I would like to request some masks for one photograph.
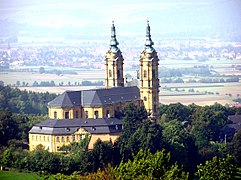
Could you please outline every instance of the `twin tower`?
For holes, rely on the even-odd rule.
[[[140,96],[143,101],[146,110],[150,113],[151,117],[158,117],[157,108],[159,104],[159,90],[158,67],[158,63],[159,59],[158,58],[157,53],[153,47],[154,44],[151,38],[149,21],[147,21],[146,34],[145,48],[140,55],[140,83],[139,81]],[[111,33],[110,48],[106,55],[105,59],[106,71],[106,75],[105,84],[106,88],[119,87],[124,87],[123,67],[124,61],[122,54],[118,46],[119,44],[116,38],[116,33],[115,29],[114,22],[112,22]]]

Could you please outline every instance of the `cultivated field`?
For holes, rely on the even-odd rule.
[[[79,74],[63,74],[59,75],[53,74],[41,74],[37,72],[8,72],[0,73],[0,80],[1,80],[6,84],[4,85],[12,84],[16,84],[17,81],[23,82],[28,82],[29,84],[33,84],[34,81],[40,82],[41,81],[52,81],[52,80],[56,83],[54,84],[58,84],[62,82],[68,83],[69,82],[73,83],[77,82],[81,82],[86,80],[91,81],[99,81],[104,80],[104,76],[105,76],[103,69],[102,71],[100,70],[90,71],[82,70],[84,71],[80,71],[76,72]]]
[[[77,84],[87,80],[92,82],[103,81],[104,83],[105,75],[105,70],[83,69],[59,67],[44,67],[47,72],[56,70],[65,71],[73,71],[77,74],[65,73],[58,75],[54,73],[40,74],[38,71],[40,67],[19,67],[19,69],[31,69],[31,71],[15,72],[0,72],[0,80],[4,82],[5,85],[14,85],[18,81],[20,81],[20,86],[18,87],[22,90],[35,91],[40,92],[61,93],[67,90],[78,90],[100,88],[104,88],[99,86],[75,86]],[[185,104],[195,103],[201,105],[209,105],[217,102],[223,104],[235,104],[232,100],[240,96],[241,96],[241,82],[237,82],[233,83],[171,83],[161,84],[160,93],[160,102],[166,104],[179,102]],[[163,66],[167,68],[183,68],[206,65],[212,66],[212,69],[220,74],[217,78],[221,78],[227,75],[241,75],[241,71],[238,71],[233,68],[234,65],[241,65],[241,60],[217,60],[213,59],[206,62],[169,60],[160,60],[160,66]],[[54,87],[29,87],[35,81],[39,82],[44,81],[54,81],[56,86]],[[207,77],[201,77],[183,76],[182,79],[186,82],[191,79],[209,78]],[[136,76],[136,70],[128,71],[124,72],[130,74],[135,78]],[[28,83],[28,87],[22,87],[21,87],[23,82]],[[58,86],[61,82],[65,86]]]

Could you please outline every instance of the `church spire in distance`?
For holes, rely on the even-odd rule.
[[[151,38],[150,29],[149,21],[147,18],[146,36],[145,47],[146,50],[153,50],[152,44],[153,46],[154,44],[154,43]]]
[[[113,52],[116,52],[120,49],[117,47],[119,44],[116,38],[116,33],[114,23],[114,21],[112,21],[111,34],[110,46],[110,50]]]

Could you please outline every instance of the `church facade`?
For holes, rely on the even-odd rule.
[[[111,32],[110,48],[106,54],[105,59],[106,73],[105,84],[105,88],[79,91],[67,91],[60,95],[50,102],[48,104],[48,109],[49,119],[39,123],[35,124],[29,132],[29,147],[30,151],[35,149],[40,143],[43,147],[51,152],[58,152],[61,146],[70,144],[72,142],[78,142],[85,137],[86,133],[90,135],[89,149],[92,149],[94,144],[98,138],[104,141],[110,141],[114,142],[120,136],[122,129],[122,123],[120,119],[118,119],[118,115],[124,108],[127,104],[131,102],[138,106],[145,106],[145,107],[151,118],[157,119],[158,117],[157,109],[159,102],[158,58],[157,53],[153,47],[154,44],[151,38],[149,22],[147,21],[145,46],[140,56],[140,74],[139,87],[135,86],[125,86],[124,81],[124,75],[123,68],[124,60],[122,53],[118,47],[119,44],[116,38],[116,33],[114,23],[112,23]]]

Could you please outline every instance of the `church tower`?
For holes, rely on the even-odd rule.
[[[111,33],[110,48],[106,54],[105,58],[106,72],[105,86],[108,88],[115,87],[124,86],[123,69],[123,62],[124,60],[121,52],[119,48],[117,47],[119,44],[116,38],[116,33],[114,23],[114,21],[112,21]]]
[[[159,103],[159,89],[158,68],[158,64],[159,59],[158,58],[157,53],[153,47],[152,47],[154,44],[151,38],[150,30],[149,21],[147,21],[146,34],[145,48],[141,54],[140,57],[140,89],[141,99],[143,100],[146,111],[150,113],[151,117],[156,118],[158,117],[158,110],[157,110]]]

